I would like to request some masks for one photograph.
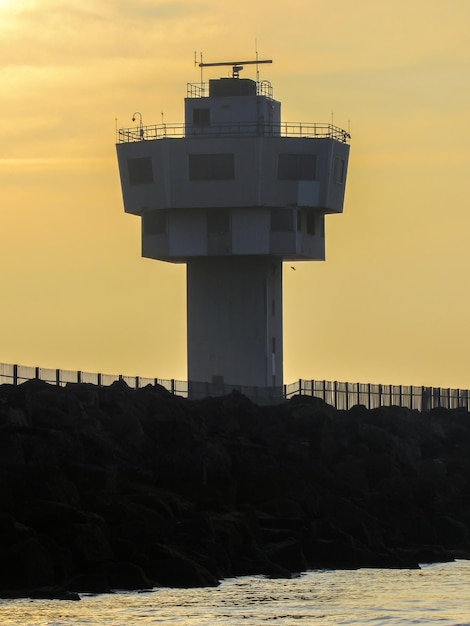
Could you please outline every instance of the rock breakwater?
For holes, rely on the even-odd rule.
[[[107,388],[77,383],[58,388],[34,379],[19,386],[0,385],[0,597],[52,597],[79,600],[79,593],[170,586],[196,587],[217,584],[222,578],[250,574],[289,576],[308,569],[373,567],[416,568],[421,563],[470,558],[470,417],[467,411],[436,409],[423,413],[395,406],[372,410],[359,406],[341,412],[312,397],[298,396],[277,406],[259,407],[236,392],[224,397],[193,401],[174,396],[159,386],[133,390],[121,381]]]

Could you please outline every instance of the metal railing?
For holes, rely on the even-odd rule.
[[[285,137],[308,138],[323,138],[332,139],[348,144],[350,140],[350,134],[339,127],[329,123],[284,122],[279,124],[269,124],[261,123],[232,123],[212,125],[188,125],[177,123],[149,125],[118,129],[116,137],[116,144],[154,140],[195,137],[202,138],[227,137]]]
[[[160,385],[175,395],[197,399],[228,394],[235,390],[259,404],[269,404],[281,402],[297,395],[312,396],[322,399],[328,404],[340,410],[347,410],[356,405],[362,405],[371,410],[383,406],[397,406],[423,411],[438,407],[449,409],[463,408],[470,412],[470,390],[420,386],[388,385],[365,383],[351,383],[334,381],[300,380],[279,388],[267,388],[229,384],[215,384],[199,382],[121,375],[44,368],[0,363],[0,384],[20,384],[29,380],[36,379],[55,385],[64,386],[70,383],[87,383],[99,386],[108,386],[117,381],[123,381],[131,388],[137,389],[150,385]]]
[[[197,83],[187,83],[187,98],[199,98],[208,97],[209,93],[209,83],[205,82],[201,82]],[[270,99],[273,99],[273,91],[272,84],[267,80],[263,80],[256,83],[256,96],[265,96]]]

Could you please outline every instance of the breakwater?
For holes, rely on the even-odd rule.
[[[285,577],[307,569],[372,567],[417,568],[420,563],[470,558],[470,420],[467,410],[435,408],[425,412],[393,406],[368,409],[359,405],[340,411],[313,397],[296,396],[275,406],[258,406],[236,391],[223,397],[192,400],[175,396],[159,385],[132,389],[120,380],[105,388],[80,382],[57,387],[35,379],[21,385],[0,385],[0,596],[78,598],[81,592],[103,592],[113,589],[141,589],[156,586],[191,587],[215,585],[224,577],[252,574]]]

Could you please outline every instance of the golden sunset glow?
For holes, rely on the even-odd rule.
[[[273,64],[260,67],[261,77],[271,81],[285,122],[331,122],[351,131],[352,141],[344,214],[326,218],[326,262],[297,263],[295,273],[286,264],[284,272],[284,381],[302,378],[470,388],[469,276],[470,272],[469,114],[470,10],[469,0],[293,0],[286,5],[267,1],[228,3],[214,1],[102,0],[31,0],[16,2],[0,0],[0,269],[1,273],[0,362],[168,378],[186,379],[185,268],[140,258],[140,219],[124,214],[115,151],[115,128],[133,126],[132,113],[139,111],[145,124],[182,122],[186,83],[200,81],[194,51],[208,62],[244,58],[273,58]],[[206,69],[206,78],[223,76],[224,68]],[[244,76],[255,78],[253,66],[246,66]]]

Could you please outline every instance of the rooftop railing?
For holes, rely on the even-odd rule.
[[[163,124],[140,126],[121,129],[117,131],[116,144],[166,139],[194,137],[203,138],[226,137],[251,137],[255,136],[266,137],[324,138],[337,140],[343,143],[350,143],[350,134],[342,128],[329,123],[284,122],[280,124],[269,124],[261,123],[233,123],[213,125],[207,125]]]
[[[209,83],[205,82],[201,82],[197,83],[187,83],[187,98],[201,98],[209,96]],[[265,96],[271,99],[273,98],[273,89],[270,81],[266,80],[256,82],[256,96]]]

